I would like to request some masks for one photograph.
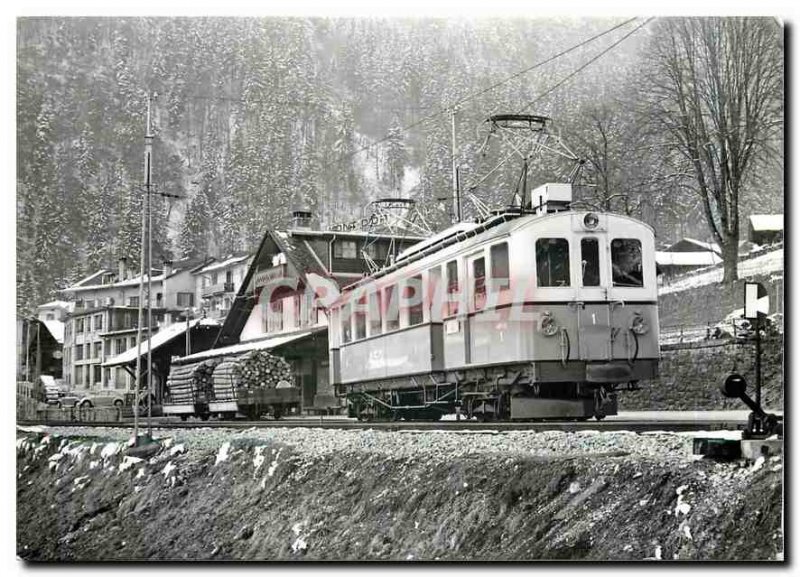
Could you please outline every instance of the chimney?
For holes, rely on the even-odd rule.
[[[295,203],[295,206],[291,214],[292,220],[292,228],[299,230],[311,230],[311,225],[313,214],[311,209],[305,201],[300,200]]]
[[[163,263],[164,276],[165,278],[170,275],[172,274],[172,261],[168,260],[164,260]]]
[[[126,276],[126,271],[127,257],[121,257],[118,261],[118,281],[125,280]]]

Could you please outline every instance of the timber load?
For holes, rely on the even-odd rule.
[[[293,381],[291,366],[282,358],[271,354],[265,351],[253,351],[234,358],[227,358],[216,367],[213,373],[213,381],[214,397],[216,401],[237,400],[237,390],[243,389],[254,391],[262,391],[274,389],[282,383],[291,385]]]
[[[213,375],[216,368],[220,363],[220,359],[211,359],[192,364],[172,366],[167,382],[169,404],[194,404],[198,402],[206,402],[213,399]]]

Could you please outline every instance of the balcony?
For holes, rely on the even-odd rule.
[[[234,291],[233,282],[223,282],[215,284],[203,287],[201,295],[204,298],[226,293],[231,293]]]

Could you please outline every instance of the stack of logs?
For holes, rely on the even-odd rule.
[[[206,401],[213,400],[213,375],[216,367],[220,362],[217,358],[196,363],[184,365],[173,365],[167,380],[168,394],[168,400],[170,404],[195,404],[201,396]]]
[[[216,367],[213,374],[214,393],[216,401],[236,400],[236,392],[237,388],[254,389],[273,389],[282,381],[293,383],[291,366],[282,358],[263,351],[252,351],[238,357],[232,358],[227,358]]]

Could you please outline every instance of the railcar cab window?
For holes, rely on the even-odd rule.
[[[458,313],[459,301],[458,303],[460,290],[457,260],[447,262],[446,267],[447,297],[447,315],[455,315]]]
[[[567,240],[562,238],[541,238],[536,240],[536,252],[537,286],[544,287],[570,287],[569,245]]]
[[[386,318],[386,330],[389,331],[395,330],[400,327],[399,316],[399,305],[397,297],[397,288],[395,284],[384,289],[384,303]]]
[[[583,238],[581,241],[581,253],[582,285],[585,287],[596,286],[600,285],[599,245],[597,238]]]
[[[346,344],[352,341],[351,319],[352,309],[351,305],[348,303],[343,306],[340,310],[340,321],[341,329],[342,343]]]
[[[506,290],[510,288],[509,260],[508,247],[508,243],[504,242],[491,246],[490,251],[492,288],[496,290]]]
[[[485,303],[486,293],[486,273],[485,258],[481,257],[472,261],[474,307],[476,311],[482,309]]]
[[[422,275],[416,275],[408,279],[404,288],[404,301],[408,309],[408,325],[411,326],[422,324],[423,320],[423,298]]]
[[[614,239],[611,244],[612,273],[613,286],[618,287],[642,287],[643,283],[641,242],[637,239]]]
[[[357,259],[357,244],[355,241],[347,240],[338,240],[334,242],[333,251],[333,257],[339,259]]]

